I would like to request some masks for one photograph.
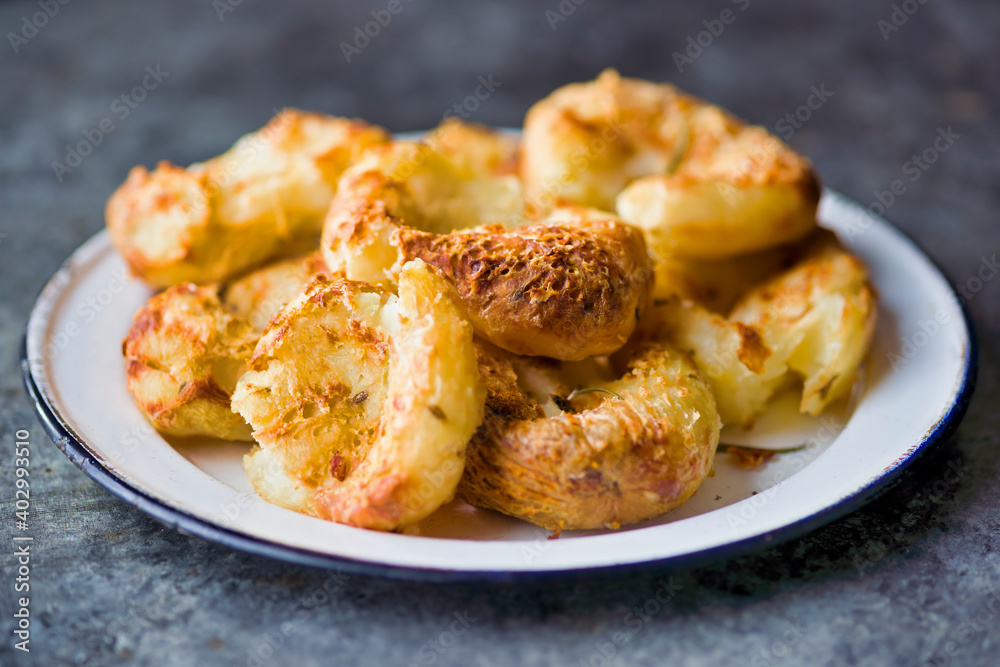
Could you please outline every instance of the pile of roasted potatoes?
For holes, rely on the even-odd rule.
[[[199,435],[253,443],[243,467],[261,498],[292,510],[359,527],[399,531],[415,524],[455,497],[553,530],[615,528],[659,515],[685,502],[711,472],[723,423],[750,429],[779,389],[801,386],[801,411],[814,415],[849,394],[872,339],[878,300],[863,263],[815,223],[820,184],[809,162],[775,137],[669,85],[628,79],[606,70],[594,81],[562,87],[530,108],[520,136],[450,119],[418,140],[405,141],[364,122],[287,109],[218,157],[184,168],[161,162],[153,171],[136,166],[106,204],[107,228],[133,274],[160,291],[137,313],[123,346],[129,392],[156,429],[173,436]]]

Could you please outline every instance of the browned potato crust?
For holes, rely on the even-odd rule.
[[[644,229],[650,248],[660,255],[713,260],[754,252],[802,238],[815,227],[815,214],[820,192],[818,179],[807,161],[761,127],[751,127],[719,108],[682,93],[670,85],[625,78],[608,69],[592,82],[565,85],[534,105],[526,116],[524,127],[522,173],[530,205],[543,211],[566,201],[618,212],[621,218]]]
[[[226,312],[218,298],[216,288],[181,284],[153,297],[137,314],[122,348],[126,359],[127,387],[140,409],[160,432],[179,436],[204,435],[233,440],[250,440],[250,427],[230,410],[230,397],[252,353],[257,337],[249,322]]]
[[[419,260],[402,267],[398,297],[377,286],[319,275],[271,321],[255,349],[248,372],[240,378],[231,405],[251,423],[258,446],[243,461],[254,490],[268,501],[290,509],[355,526],[385,530],[401,528],[420,520],[451,499],[464,467],[466,444],[482,419],[483,390],[472,344],[472,331],[455,303],[447,282]]]
[[[814,237],[806,247],[803,258],[793,267],[750,291],[739,300],[730,313],[731,320],[752,325],[761,331],[767,344],[777,355],[787,357],[788,368],[803,379],[802,412],[817,415],[833,402],[849,393],[871,344],[878,312],[876,291],[870,282],[867,267],[841,245],[833,233],[824,231]]]
[[[689,353],[713,387],[723,423],[750,428],[778,389],[793,378],[802,378],[803,386],[800,411],[815,415],[849,393],[870,346],[877,315],[877,298],[863,263],[844,249],[831,232],[821,231],[800,249],[796,264],[749,290],[735,305],[728,318],[692,302],[673,297],[656,303],[643,319],[631,346],[642,340],[666,340]]]
[[[646,306],[653,279],[652,266],[640,231],[608,216],[604,219],[567,219],[558,223],[539,223],[506,231],[501,226],[458,231],[447,235],[437,235],[406,228],[399,228],[392,237],[404,260],[419,258],[432,265],[456,286],[463,305],[478,334],[508,351],[572,361],[615,351],[626,342]]]
[[[627,373],[617,381],[595,384],[615,394],[591,393],[561,402],[568,410],[546,418],[541,402],[518,386],[525,373],[507,353],[488,346],[479,346],[480,368],[487,386],[486,413],[483,425],[469,444],[465,474],[459,486],[459,496],[471,504],[506,513],[551,530],[615,528],[659,515],[685,502],[710,473],[719,436],[720,422],[711,391],[689,358],[668,345],[642,347],[629,361]],[[535,368],[536,372],[559,375],[557,369]]]
[[[434,131],[423,142],[399,141],[367,151],[343,176],[323,228],[321,247],[327,266],[334,271],[343,271],[349,279],[388,285],[395,283],[394,267],[396,254],[389,241],[393,231],[402,226],[438,234],[488,224],[516,225],[524,222],[522,185],[506,166],[516,148],[507,135],[451,121]]]
[[[697,260],[674,256],[659,257],[654,254],[654,269],[656,276],[654,290],[654,299],[663,300],[673,297],[679,297],[696,302],[716,313],[727,314],[736,302],[745,292],[790,266],[801,253],[801,244],[791,244],[762,251],[715,261]]]
[[[223,281],[273,256],[298,252],[316,242],[340,176],[364,149],[390,140],[386,131],[363,122],[288,109],[276,116],[267,126],[240,139],[229,151],[204,163],[192,165],[186,169],[163,162],[151,173],[141,166],[133,168],[124,184],[108,200],[105,219],[113,240],[134,273],[152,285],[162,287],[186,281],[202,284]]]
[[[421,140],[439,153],[449,159],[459,172],[471,177],[483,174],[505,175],[517,173],[520,150],[519,139],[514,135],[504,133],[483,125],[461,121],[455,118],[448,118]]]
[[[250,322],[256,332],[262,332],[271,318],[296,296],[315,275],[326,271],[326,266],[319,251],[306,256],[277,262],[250,273],[226,285],[223,291],[222,299],[229,312]]]

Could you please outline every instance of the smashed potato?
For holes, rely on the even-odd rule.
[[[761,331],[767,344],[777,355],[786,357],[789,368],[804,380],[800,411],[817,416],[831,403],[848,394],[870,346],[877,317],[877,295],[869,280],[868,272],[863,262],[843,248],[832,232],[822,232],[810,242],[801,261],[793,267],[750,291],[739,300],[730,313],[730,319],[752,325]]]
[[[809,242],[797,264],[750,290],[737,302],[727,318],[694,303],[674,298],[656,303],[641,324],[636,340],[667,340],[689,353],[712,385],[724,423],[750,428],[776,391],[794,375],[803,379],[800,411],[818,416],[828,405],[848,394],[869,348],[877,314],[877,299],[863,264],[841,247],[832,233],[821,232]]]
[[[226,285],[223,291],[222,300],[229,312],[250,322],[256,332],[261,333],[271,318],[296,296],[297,296],[314,275],[327,270],[320,253],[315,252],[307,256],[281,261],[252,272]]]
[[[784,358],[777,356],[765,342],[762,332],[754,326],[732,321],[695,303],[673,297],[656,303],[643,319],[637,337],[637,341],[654,340],[668,341],[680,349],[688,352],[711,387],[716,400],[718,411],[724,424],[734,424],[747,428],[752,426],[757,416],[763,411],[775,392],[786,380],[787,366]],[[631,346],[622,352],[629,353]]]
[[[326,263],[331,271],[344,271],[349,279],[388,285],[396,282],[391,270],[396,261],[396,253],[390,242],[391,233],[403,226],[434,233],[445,234],[454,230],[494,223],[506,226],[523,222],[523,197],[519,180],[502,167],[504,149],[481,135],[486,132],[452,124],[431,143],[399,141],[369,150],[345,173],[324,225],[321,246]],[[466,152],[459,151],[450,137],[456,132],[474,133],[477,138]],[[505,142],[505,136],[493,132]]]
[[[461,302],[477,333],[500,347],[519,354],[544,356],[565,360],[578,360],[594,355],[613,353],[627,341],[647,305],[653,278],[652,265],[640,232],[608,215],[602,219],[563,215],[555,223],[543,222],[506,231],[500,226],[458,231],[441,236],[406,228],[397,229],[392,239],[404,260],[419,258],[432,265],[456,286]]]
[[[484,393],[473,348],[471,327],[462,317],[447,283],[420,261],[405,264],[400,274],[398,297],[377,286],[319,276],[271,321],[233,395],[233,407],[252,425],[259,447],[245,458],[245,468],[256,491],[268,501],[298,511],[352,525],[385,530],[401,528],[418,521],[451,498],[463,472],[467,442],[481,422]]]
[[[465,475],[459,487],[459,495],[470,504],[503,512],[551,530],[613,528],[659,515],[687,501],[710,472],[719,436],[720,422],[711,390],[689,358],[668,345],[654,344],[638,348],[628,361],[627,372],[618,380],[594,383],[588,393],[557,397],[560,409],[548,418],[543,407],[550,397],[533,395],[519,386],[528,374],[523,366],[526,362],[489,346],[480,346],[480,366],[487,388],[485,421],[469,444]],[[531,371],[558,383],[559,370],[536,360]]]
[[[743,294],[751,288],[790,266],[801,252],[800,244],[791,244],[758,252],[712,261],[689,259],[676,256],[653,256],[655,278],[653,296],[655,300],[667,300],[673,296],[699,303],[714,313],[727,314]]]
[[[365,149],[389,141],[386,131],[363,122],[288,109],[279,114],[261,130],[241,138],[229,151],[204,163],[195,164],[186,169],[162,161],[152,173],[139,165],[107,201],[106,220],[113,241],[135,274],[152,285],[162,287],[186,281],[202,284],[225,280],[273,256],[295,252],[315,243],[341,174]]]
[[[326,520],[376,530],[407,530],[457,495],[475,506],[498,511],[551,530],[615,528],[661,515],[686,501],[711,472],[722,423],[750,428],[780,389],[801,382],[801,411],[815,415],[850,391],[872,341],[878,302],[864,265],[815,223],[821,185],[810,164],[769,133],[668,85],[623,78],[610,69],[591,82],[564,86],[530,108],[521,136],[450,118],[417,141],[394,141],[384,130],[362,122],[288,110],[214,159],[184,169],[164,162],[151,172],[137,166],[106,204],[109,234],[135,274],[155,287],[169,287],[140,310],[123,345],[129,389],[143,413],[164,433],[255,441],[243,464],[254,490],[270,503]]]
[[[543,210],[566,201],[618,212],[622,219],[645,230],[650,248],[658,255],[713,260],[754,252],[800,239],[815,229],[815,215],[820,193],[819,182],[809,163],[761,127],[750,127],[717,107],[679,92],[670,85],[623,78],[610,69],[591,82],[564,86],[533,106],[526,117],[524,128],[522,174],[531,204]]]
[[[449,118],[436,128],[430,131],[421,141],[449,160],[459,174],[471,179],[479,178],[485,175],[503,176],[508,175],[516,175],[519,161],[520,143],[517,137],[479,124],[463,122],[455,118]]]
[[[215,287],[201,287],[182,283],[154,296],[136,315],[123,347],[126,364],[127,388],[140,409],[160,432],[178,436],[203,435],[232,440],[251,440],[250,427],[230,410],[230,397],[253,351],[257,337],[248,321],[229,314],[220,302]]]

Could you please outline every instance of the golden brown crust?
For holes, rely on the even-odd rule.
[[[867,268],[861,260],[847,251],[832,232],[824,231],[813,236],[805,246],[802,258],[796,265],[746,293],[733,308],[729,319],[751,324],[762,333],[769,346],[787,357],[789,369],[804,380],[800,411],[817,415],[830,404],[848,394],[870,347],[878,312],[876,291],[870,282]]]
[[[564,86],[533,106],[525,120],[522,173],[531,206],[543,211],[566,201],[616,211],[626,221],[645,229],[650,247],[659,254],[710,260],[756,251],[802,238],[813,229],[820,189],[818,178],[808,162],[761,127],[750,127],[719,108],[682,93],[670,85],[623,78],[610,69],[591,82]]]
[[[675,256],[660,256],[654,252],[654,268],[656,275],[654,286],[654,299],[661,300],[677,297],[694,301],[714,312],[726,315],[745,292],[791,266],[801,254],[801,244],[789,244],[763,251],[712,261],[696,260]]]
[[[365,148],[389,141],[386,131],[363,122],[286,109],[261,129],[240,139],[227,153],[185,169],[162,161],[152,173],[140,166],[133,169],[123,185],[107,200],[106,221],[113,240],[134,273],[151,284],[160,287],[186,281],[202,284],[226,280],[268,258],[302,250],[303,244],[315,244],[340,175]]]
[[[262,332],[271,318],[297,295],[316,274],[327,272],[326,266],[320,253],[314,252],[305,256],[277,262],[263,267],[226,284],[222,292],[222,300],[229,312],[250,322],[255,331]]]
[[[420,261],[402,267],[398,297],[376,286],[319,275],[269,323],[233,396],[232,406],[252,424],[259,448],[245,458],[245,469],[260,496],[284,507],[355,526],[387,530],[400,528],[418,521],[451,498],[463,470],[466,444],[481,420],[483,395],[472,345],[472,331],[453,301],[448,284]]]
[[[627,341],[647,303],[654,275],[641,233],[609,216],[604,219],[565,221],[553,224],[543,222],[507,231],[500,227],[488,227],[440,236],[406,228],[397,229],[392,238],[404,260],[420,258],[434,267],[457,287],[461,301],[478,333],[500,347],[519,354],[574,360],[615,351]]]
[[[230,397],[256,342],[256,336],[246,320],[229,315],[219,301],[216,288],[181,284],[153,297],[136,315],[122,347],[126,362],[126,385],[140,409],[161,432],[178,436],[205,435],[226,439],[250,440],[250,430],[246,423],[230,411]]]
[[[469,445],[465,474],[459,487],[459,495],[469,503],[503,512],[552,530],[602,528],[613,528],[651,518],[683,503],[709,474],[718,440],[720,424],[711,392],[688,357],[669,347],[653,346],[640,350],[630,361],[628,372],[619,380],[602,385],[616,395],[590,394],[575,400],[569,411],[544,419],[539,401],[518,387],[518,377],[509,354],[481,345],[478,350],[481,370],[487,385],[486,417]]]
[[[695,303],[675,297],[657,301],[644,318],[630,346],[642,340],[666,340],[688,352],[711,383],[723,422],[749,429],[778,389],[795,375],[804,380],[800,411],[815,415],[849,393],[870,346],[877,315],[877,298],[863,263],[840,246],[833,233],[820,230],[798,249],[799,255],[793,265],[747,291],[726,317]]]
[[[397,256],[389,241],[393,231],[402,226],[434,233],[443,233],[490,223],[517,224],[523,221],[523,198],[520,181],[502,166],[512,148],[504,136],[448,122],[443,128],[432,132],[425,143],[400,141],[370,150],[345,173],[324,225],[321,247],[330,270],[343,271],[349,279],[391,285],[396,281],[393,271]],[[469,139],[469,145],[459,148],[458,137]]]
[[[516,174],[518,170],[520,154],[520,144],[516,135],[505,133],[481,124],[465,122],[452,117],[442,122],[438,127],[430,131],[422,140],[439,153],[449,158],[458,170],[471,176],[478,174],[493,174],[498,176]]]

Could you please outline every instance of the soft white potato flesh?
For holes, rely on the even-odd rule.
[[[815,415],[821,413],[829,404],[848,395],[870,347],[877,317],[877,295],[869,280],[867,267],[843,248],[832,233],[826,232],[817,236],[809,245],[802,260],[793,267],[750,291],[737,302],[730,314],[731,320],[748,324],[760,330],[767,345],[779,356],[787,358],[788,367],[803,380],[801,411]]]
[[[260,447],[245,458],[245,467],[256,490],[267,500],[301,512],[352,525],[383,530],[398,529],[419,521],[451,498],[464,469],[466,445],[482,418],[483,390],[472,344],[472,331],[456,305],[448,284],[421,262],[411,262],[401,269],[398,297],[376,286],[320,276],[272,320],[233,396],[233,406],[254,428],[253,434]]]
[[[841,247],[832,233],[822,232],[811,239],[794,265],[749,290],[735,305],[727,318],[693,302],[674,297],[656,302],[641,322],[635,340],[666,340],[689,352],[714,389],[723,423],[750,428],[778,389],[793,378],[800,378],[803,385],[800,411],[815,415],[849,393],[869,348],[877,315],[877,297],[863,263]]]

